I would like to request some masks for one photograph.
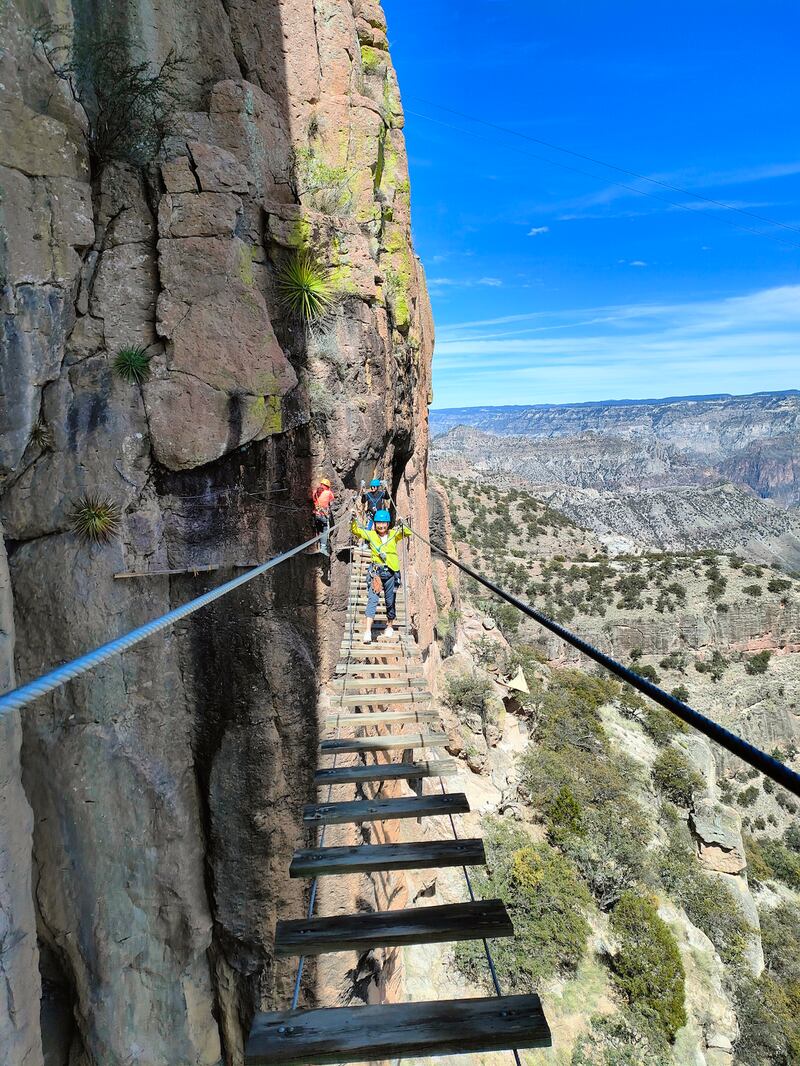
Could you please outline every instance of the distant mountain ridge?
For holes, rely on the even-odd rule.
[[[529,483],[571,485],[580,489],[646,491],[652,487],[733,484],[785,508],[800,505],[800,391],[748,396],[584,404],[470,408],[431,412],[432,454],[437,457],[471,454],[473,461],[516,473]]]
[[[441,409],[432,408],[430,412],[431,435],[438,435],[458,425],[466,425],[498,433],[522,433],[528,431],[535,435],[537,426],[543,415],[556,422],[559,418],[566,423],[572,422],[571,413],[601,412],[612,409],[668,408],[672,410],[698,406],[747,411],[771,408],[782,401],[789,401],[789,410],[800,411],[800,390],[782,390],[744,395],[720,394],[680,396],[651,399],[588,401],[578,403],[482,406]]]

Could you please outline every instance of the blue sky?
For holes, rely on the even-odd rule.
[[[560,402],[793,388],[800,385],[800,84],[797,72],[800,8],[793,2],[625,2],[621,0],[536,4],[514,0],[383,0],[405,108],[415,244],[427,271],[437,331],[434,365],[434,407]],[[775,220],[766,223],[524,139],[533,137]]]

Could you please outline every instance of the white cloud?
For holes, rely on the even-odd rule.
[[[631,260],[628,265],[635,267],[645,267],[648,265],[646,261],[640,260]]]
[[[533,226],[529,231],[527,235],[530,236],[535,236],[547,233],[549,232],[549,226]]]
[[[428,279],[427,283],[429,288],[440,287],[460,287],[465,288],[479,286],[499,287],[503,284],[502,279],[494,277],[468,278],[462,279],[447,277],[437,277]]]
[[[438,328],[434,365],[437,406],[510,403],[559,402],[722,392],[742,393],[796,387],[800,353],[800,285],[779,287],[721,299],[669,304],[636,304],[529,313],[451,325]],[[512,330],[493,328],[513,325]]]

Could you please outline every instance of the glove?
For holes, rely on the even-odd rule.
[[[374,593],[379,595],[381,593],[383,586],[380,577],[377,575],[373,575],[372,580],[372,589]]]

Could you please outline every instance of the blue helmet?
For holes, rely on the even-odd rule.
[[[381,482],[380,479],[372,479],[370,483],[370,487],[373,488],[377,488],[381,486]]]
[[[375,512],[374,519],[375,523],[391,523],[391,516],[388,510],[381,509]]]

